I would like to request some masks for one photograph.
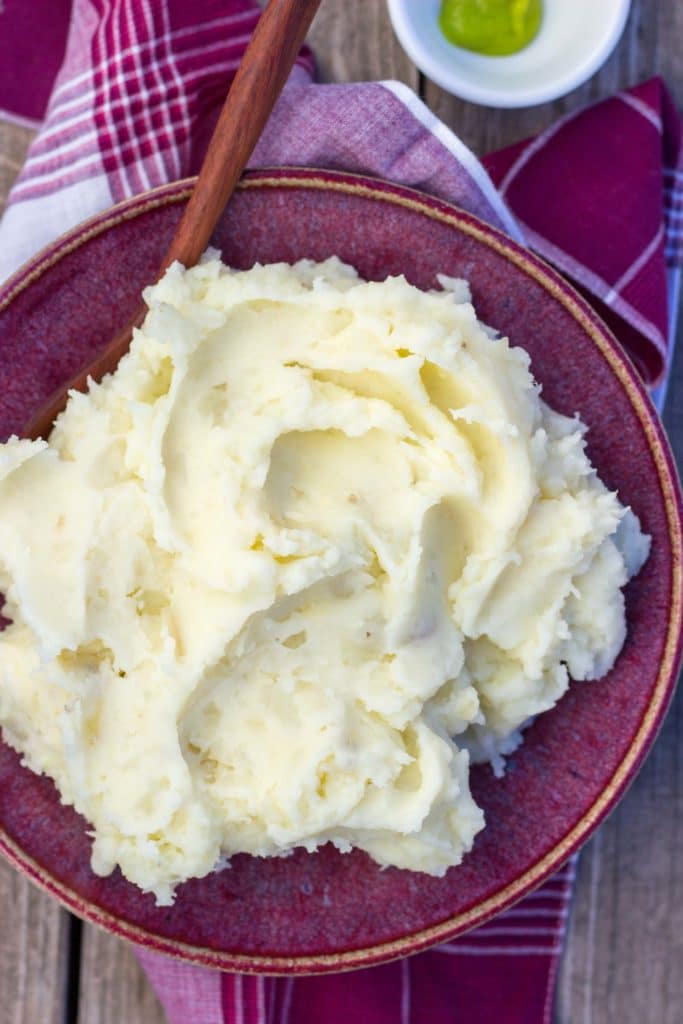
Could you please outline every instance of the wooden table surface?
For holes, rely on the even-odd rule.
[[[557,1024],[681,1024],[683,1017],[683,796],[683,690],[676,699],[652,753],[623,801],[582,852],[577,886],[557,991],[556,1018]],[[488,110],[453,98],[420,75],[393,37],[384,0],[324,0],[311,34],[321,77],[332,82],[398,78],[414,88],[440,117],[477,153],[481,154],[541,130],[565,112],[658,73],[665,78],[683,109],[683,2],[679,0],[635,0],[624,35],[612,58],[589,83],[557,102],[519,111]],[[165,1018],[129,947],[115,938],[77,920],[0,861],[0,1024],[162,1024]],[[0,205],[18,172],[32,133],[0,121]],[[683,448],[683,340],[674,365],[665,422],[680,461]]]

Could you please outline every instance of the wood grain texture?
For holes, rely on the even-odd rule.
[[[66,998],[68,962],[68,914],[50,897],[37,889],[4,860],[0,858],[0,1024],[62,1024]]]
[[[164,1024],[166,1017],[134,954],[130,945],[95,927],[89,925],[84,927],[81,958],[81,980],[79,996],[77,1024]]]
[[[396,40],[389,18],[385,0],[324,0],[308,37],[316,58],[318,78],[323,81],[347,82],[392,79],[397,79],[417,90],[419,74]]]
[[[8,193],[23,164],[29,144],[35,133],[29,129],[10,124],[0,119],[0,216],[3,210]]]

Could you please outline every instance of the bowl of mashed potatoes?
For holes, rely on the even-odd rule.
[[[176,265],[145,296],[150,312],[115,374],[70,401],[47,442],[13,437],[36,405],[111,335],[151,278],[189,191],[183,182],[143,195],[90,221],[26,265],[0,292],[0,375],[6,400],[0,419],[0,571],[7,626],[0,635],[0,849],[76,912],[140,943],[226,969],[321,972],[375,963],[455,936],[508,906],[560,866],[613,806],[643,760],[669,703],[681,654],[681,499],[668,445],[634,371],[596,315],[554,272],[503,235],[447,204],[385,183],[323,171],[251,173],[234,197],[201,264],[188,272]]]

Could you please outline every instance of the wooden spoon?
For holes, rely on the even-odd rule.
[[[224,104],[193,191],[160,270],[159,278],[175,260],[187,267],[194,265],[204,251],[217,222],[243,171],[290,72],[321,0],[271,0],[257,25]],[[114,370],[130,345],[133,329],[141,324],[148,310],[142,302],[134,317],[108,344],[89,366],[55,391],[29,422],[22,433],[23,437],[33,439],[48,435],[56,417],[63,409],[70,390],[86,391],[89,378],[99,382],[105,374]]]

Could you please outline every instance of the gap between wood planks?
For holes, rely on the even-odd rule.
[[[64,1006],[63,1024],[78,1024],[81,969],[81,961],[83,926],[83,922],[73,914],[69,914],[69,923],[67,937],[67,964],[66,987]]]

